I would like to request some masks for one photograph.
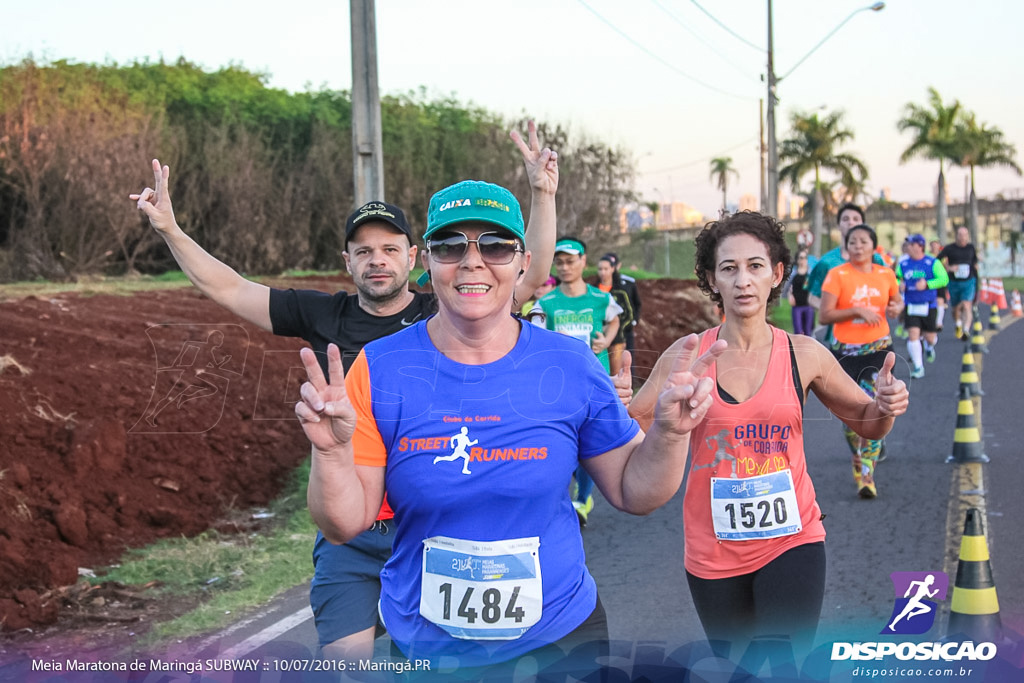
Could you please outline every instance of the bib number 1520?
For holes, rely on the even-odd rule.
[[[743,502],[739,503],[731,502],[724,506],[729,515],[731,529],[739,529],[738,524],[746,529],[767,528],[774,526],[780,526],[786,523],[788,516],[784,497],[777,497],[771,501],[764,499],[754,502]]]

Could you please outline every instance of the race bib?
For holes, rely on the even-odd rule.
[[[713,525],[716,539],[735,541],[766,539],[796,534],[802,530],[802,526],[791,471],[787,469],[779,472],[741,479],[711,477],[711,503]]]
[[[929,303],[921,303],[917,304],[907,304],[906,313],[908,316],[921,317],[927,317],[929,314]]]
[[[954,277],[957,279],[968,279],[970,276],[970,264],[956,264],[954,272]]]
[[[477,542],[438,536],[424,540],[420,614],[455,638],[481,640],[510,640],[519,638],[542,617],[543,596],[539,558],[539,537],[535,537],[489,542]]]

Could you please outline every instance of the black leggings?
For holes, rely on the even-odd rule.
[[[692,598],[704,631],[716,655],[727,659],[731,643],[735,645],[733,656],[739,657],[753,637],[789,637],[796,654],[806,654],[811,648],[819,619],[824,592],[826,561],[824,542],[820,541],[791,548],[765,566],[751,573],[722,579],[703,579],[686,572]]]

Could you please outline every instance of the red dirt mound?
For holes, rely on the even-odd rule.
[[[303,371],[297,353],[301,340],[277,337],[242,322],[192,289],[139,293],[130,297],[64,295],[0,302],[0,547],[0,628],[10,631],[57,621],[61,592],[53,589],[77,583],[79,567],[94,567],[114,561],[126,548],[142,546],[160,538],[202,532],[229,509],[264,505],[279,492],[291,470],[306,456],[309,448],[292,413]],[[643,377],[660,352],[678,336],[714,323],[713,315],[691,282],[662,280],[640,282],[645,317],[637,332],[636,376]],[[277,281],[273,285],[353,291],[348,277]]]

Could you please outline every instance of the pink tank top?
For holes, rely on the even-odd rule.
[[[765,379],[752,397],[736,405],[723,400],[717,389],[717,367],[712,367],[708,375],[716,382],[712,405],[704,421],[691,432],[689,472],[684,498],[685,569],[703,579],[718,579],[746,574],[761,568],[790,548],[825,539],[825,533],[811,480],[807,472],[802,432],[803,410],[794,382],[788,335],[782,330],[773,327],[773,343]],[[704,332],[699,351],[703,354],[718,337],[720,327]]]

